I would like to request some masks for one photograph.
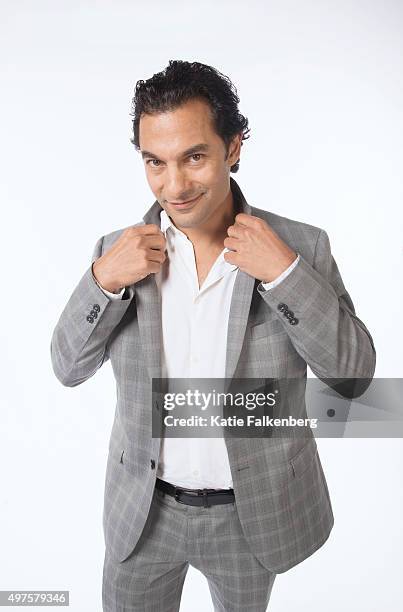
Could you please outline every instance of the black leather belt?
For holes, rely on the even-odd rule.
[[[174,498],[177,502],[193,506],[201,506],[208,507],[212,505],[234,503],[235,500],[234,489],[223,489],[219,490],[211,489],[188,489],[177,486],[157,478],[155,487]]]

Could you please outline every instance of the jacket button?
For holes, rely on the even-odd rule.
[[[86,318],[87,321],[91,323],[95,322],[94,321],[94,318],[90,315],[89,314]]]
[[[93,307],[93,311],[94,309],[97,313],[98,312],[100,311],[100,307],[99,304],[94,304]]]
[[[153,459],[151,459],[151,469],[155,469],[155,460]]]

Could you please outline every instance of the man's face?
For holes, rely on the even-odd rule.
[[[139,129],[139,140],[146,171],[147,180],[154,195],[178,228],[189,228],[202,227],[220,207],[228,206],[228,197],[230,182],[230,168],[239,158],[241,135],[237,136],[230,145],[227,160],[225,144],[215,131],[208,103],[199,99],[193,99],[173,111],[152,115],[141,115]]]

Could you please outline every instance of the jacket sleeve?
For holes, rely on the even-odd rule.
[[[351,298],[344,285],[336,263],[332,255],[328,235],[324,230],[320,230],[316,242],[313,265],[309,264],[302,256],[294,269],[284,280],[271,290],[265,291],[260,283],[257,288],[262,297],[275,312],[284,326],[296,350],[311,368],[315,375],[347,397],[354,397],[364,392],[373,377],[376,364],[376,353],[373,340],[364,323],[358,318]]]
[[[55,375],[63,385],[71,387],[79,385],[92,376],[109,358],[107,350],[107,342],[113,330],[122,318],[133,298],[134,291],[129,291],[127,299],[112,300],[101,289],[98,285],[93,274],[92,265],[102,254],[103,236],[96,243],[92,257],[91,265],[87,269],[71,295],[59,318],[52,335],[50,347],[52,365]]]

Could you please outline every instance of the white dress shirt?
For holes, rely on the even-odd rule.
[[[166,238],[167,257],[155,277],[161,295],[163,348],[162,353],[162,378],[225,378],[227,329],[233,288],[238,268],[224,260],[224,253],[230,249],[224,248],[213,264],[200,289],[198,279],[193,244],[172,222],[164,209],[160,214],[160,227]],[[193,489],[198,488],[228,489],[233,486],[228,456],[224,438],[177,438],[163,437],[156,476],[175,485]],[[300,258],[298,253],[296,260],[274,281],[261,284],[267,290],[277,285],[294,269]],[[104,289],[97,283],[105,294],[111,299],[121,299],[125,288],[118,293],[112,293]],[[133,295],[133,288],[129,287],[130,299]]]

